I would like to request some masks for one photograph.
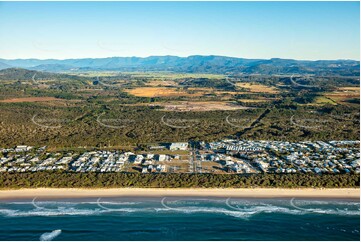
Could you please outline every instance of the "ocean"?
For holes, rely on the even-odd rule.
[[[360,204],[358,200],[316,199],[305,198],[301,199],[254,199],[182,197],[120,197],[115,198],[49,199],[31,199],[0,201],[0,240],[61,240],[157,240],[279,240],[360,240]]]

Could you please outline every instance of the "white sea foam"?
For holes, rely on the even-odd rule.
[[[53,230],[55,231],[45,233],[40,236],[40,241],[50,241],[52,240],[61,234],[62,231],[60,230]]]
[[[358,216],[360,215],[360,211],[358,210],[340,209],[306,209],[306,212],[309,213],[327,214],[331,215],[348,216]],[[303,211],[305,211],[304,209]]]
[[[84,216],[99,215],[105,213],[113,212],[114,213],[128,213],[141,212],[146,210],[144,209],[130,208],[126,208],[114,209],[104,210],[99,208],[93,209],[85,209],[69,208],[65,208],[61,207],[63,208],[51,209],[38,209],[38,208],[31,210],[20,210],[4,209],[0,209],[0,214],[1,214],[8,217],[18,217],[41,216]]]
[[[360,206],[360,204],[359,202],[345,201],[326,201],[308,200],[297,200],[297,205],[331,205],[354,206]]]
[[[298,210],[303,211],[307,213],[327,214],[346,216],[351,215],[360,215],[360,209],[359,204],[355,203],[349,203],[341,202],[344,204],[334,203],[332,204],[334,205],[349,205],[345,208],[341,209],[336,207],[335,209],[322,208],[318,208],[300,207],[300,205],[309,205],[310,203],[306,203],[300,204],[297,200],[297,204],[295,204],[294,199],[294,198],[290,200],[290,205],[294,208]],[[311,204],[315,205],[319,205],[321,203],[311,203]],[[357,208],[355,208],[355,205],[357,205]]]
[[[220,213],[231,216],[241,218],[248,218],[256,214],[263,213],[281,213],[299,215],[304,214],[304,212],[302,211],[281,207],[268,205],[266,206],[255,206],[242,208],[238,208],[233,210],[226,208],[212,208],[206,207],[182,208],[181,212],[188,213],[197,213],[201,212],[208,213]]]
[[[1,214],[8,217],[20,217],[39,216],[65,216],[63,215],[72,216],[83,216],[100,214],[103,211],[99,210],[82,209],[66,208],[61,208],[59,209],[51,209],[47,210],[39,209],[35,209],[26,211],[6,209],[0,209],[0,214]]]
[[[102,204],[117,205],[133,205],[140,204],[143,202],[113,202],[101,201]],[[98,202],[86,202],[88,203],[84,203],[87,204],[98,204]]]
[[[76,205],[88,204],[90,205],[99,203],[96,201],[79,202],[75,202],[57,201],[36,201],[36,204],[43,205]],[[100,202],[103,204],[116,205],[133,205],[140,204],[143,202],[119,202],[105,201]],[[13,202],[5,202],[1,203],[0,201],[0,204],[5,204],[24,205],[32,205],[33,203],[34,202],[22,201],[15,201]]]
[[[228,207],[214,206],[175,206],[170,204],[166,207],[136,207],[132,206],[124,207],[116,207],[114,206],[104,209],[97,207],[93,208],[71,207],[44,208],[34,208],[29,210],[23,209],[12,209],[6,208],[0,209],[0,215],[10,217],[42,216],[85,216],[98,215],[110,213],[114,214],[131,213],[152,213],[156,212],[161,213],[207,213],[222,214],[239,218],[244,218],[246,219],[254,215],[264,213],[264,214],[277,213],[296,215],[302,215],[308,213],[329,214],[343,216],[360,216],[360,209],[354,209],[346,208],[340,209],[318,208],[312,208],[298,209],[298,207],[282,206],[277,206],[273,204],[258,203],[257,205],[247,206],[237,204],[237,206]],[[109,203],[105,202],[105,204],[120,205],[133,205],[126,203]],[[97,204],[95,201],[93,204]]]

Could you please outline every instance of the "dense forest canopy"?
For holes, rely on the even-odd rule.
[[[5,173],[0,175],[0,188],[37,188],[41,187],[64,188],[107,188],[128,187],[151,188],[227,188],[252,188],[256,187],[271,188],[315,188],[319,187],[334,188],[360,187],[360,174],[328,175],[300,174],[285,174],[281,175],[273,174],[252,175],[216,174],[151,174],[129,173],[76,173],[54,172],[37,172],[35,173]]]

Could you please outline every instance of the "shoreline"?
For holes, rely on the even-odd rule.
[[[183,197],[223,197],[246,198],[333,198],[340,199],[344,198],[355,199],[360,199],[360,188],[301,188],[297,189],[277,188],[191,188],[112,188],[92,189],[70,188],[33,188],[29,189],[16,189],[0,190],[0,201],[13,199],[36,198],[83,198],[106,197]]]

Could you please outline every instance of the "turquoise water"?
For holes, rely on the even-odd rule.
[[[360,240],[360,206],[359,201],[345,200],[299,199],[255,199],[174,197],[134,198],[99,198],[54,200],[32,199],[17,201],[0,201],[0,240],[167,240]]]

